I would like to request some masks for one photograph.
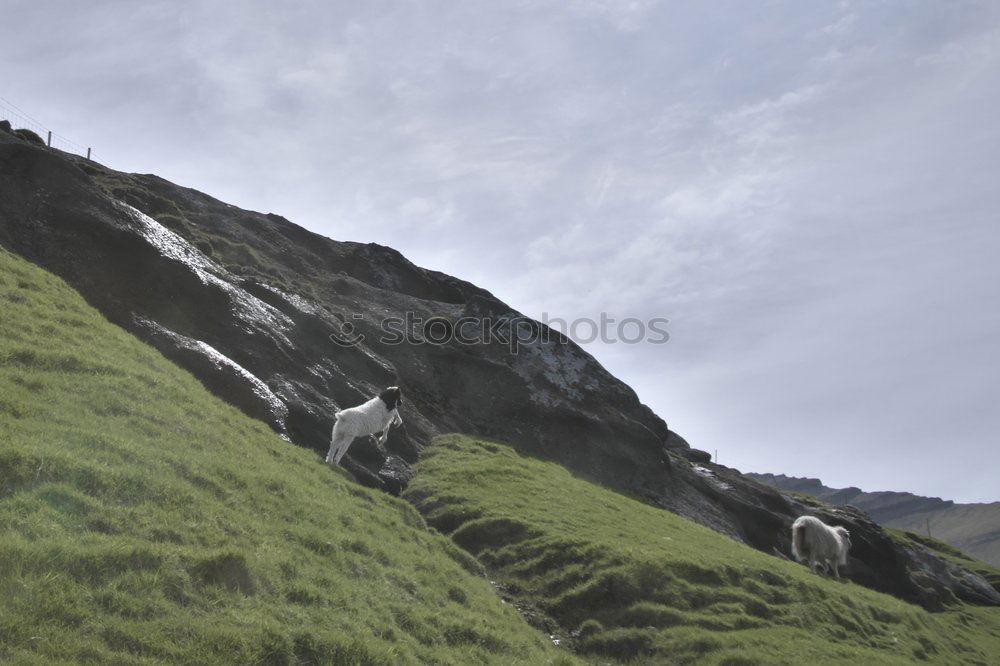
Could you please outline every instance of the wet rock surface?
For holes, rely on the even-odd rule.
[[[335,410],[360,404],[389,384],[402,386],[404,427],[392,429],[385,447],[359,438],[344,460],[361,483],[396,493],[406,486],[422,447],[435,435],[455,430],[508,442],[523,452],[560,462],[583,477],[636,495],[765,551],[787,554],[790,524],[798,514],[827,509],[807,507],[728,468],[712,464],[708,453],[695,450],[583,349],[521,316],[488,292],[456,278],[417,267],[393,249],[373,244],[339,242],[314,234],[277,215],[245,211],[151,175],[126,174],[0,133],[0,244],[64,278],[110,320],[137,335],[198,377],[208,388],[298,444],[326,455]],[[859,582],[932,607],[948,602],[948,594],[992,604],[975,581],[939,566],[933,553],[920,554],[920,578],[911,573],[912,557],[863,514],[827,514],[833,524],[847,524],[857,545],[849,575]],[[420,326],[407,328],[408,341],[393,341],[383,328],[387,317],[407,318],[433,319],[445,327],[473,317],[464,334],[482,335],[498,321],[509,326],[515,321],[550,339],[525,342],[514,355],[507,340],[471,345],[458,342],[431,343]]]

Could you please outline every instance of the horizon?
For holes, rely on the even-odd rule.
[[[819,478],[825,485],[906,492],[964,503],[1000,501],[993,472],[1000,464],[993,404],[1000,393],[1000,320],[997,216],[1000,134],[989,111],[1000,97],[1000,8],[989,3],[912,7],[773,5],[774,23],[753,7],[725,3],[726,13],[680,4],[577,2],[564,6],[453,8],[418,2],[404,8],[338,5],[232,10],[196,3],[182,9],[155,2],[128,15],[64,3],[65,21],[48,27],[49,11],[24,2],[6,12],[19,31],[0,43],[1,96],[75,143],[93,146],[95,159],[113,169],[153,173],[243,208],[272,212],[333,239],[388,244],[417,264],[473,282],[530,317],[670,319],[666,345],[581,344],[685,439],[741,471]]]

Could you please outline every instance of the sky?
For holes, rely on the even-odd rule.
[[[694,446],[741,470],[819,477],[828,485],[907,491],[961,501],[1000,501],[1000,50],[1000,3],[990,1],[804,2],[679,2],[587,0],[292,2],[143,2],[6,0],[0,34],[0,98],[115,169],[157,174],[244,208],[277,213],[330,238],[389,244],[418,264],[472,281],[533,318],[669,318],[667,344],[590,343],[586,348]]]

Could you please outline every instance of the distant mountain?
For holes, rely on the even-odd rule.
[[[855,487],[838,489],[825,486],[819,479],[792,477],[781,475],[747,473],[749,477],[782,490],[809,494],[830,504],[855,506],[868,514],[878,523],[923,534],[930,530],[930,535],[988,563],[1000,566],[1000,502],[960,504],[950,500],[891,491],[867,492]]]

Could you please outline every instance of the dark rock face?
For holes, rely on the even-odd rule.
[[[404,426],[392,430],[384,449],[369,439],[357,439],[344,461],[361,483],[397,493],[405,486],[422,447],[437,433],[458,431],[505,441],[526,452],[560,462],[580,475],[639,496],[768,552],[788,553],[790,522],[806,508],[730,469],[709,463],[709,454],[694,450],[582,348],[518,314],[486,291],[455,278],[415,266],[390,247],[331,241],[275,215],[245,211],[153,176],[120,173],[0,133],[0,243],[62,277],[113,322],[129,330],[196,375],[207,387],[300,445],[326,455],[335,410],[362,403],[388,384],[402,386]],[[932,607],[945,595],[921,597],[907,569],[907,556],[861,514],[830,517],[845,521],[861,545],[851,566],[855,580]],[[474,344],[429,341],[460,328],[466,339],[506,330],[508,337]],[[512,354],[511,334],[525,339]],[[386,333],[387,317],[399,317],[397,323]],[[415,318],[435,321],[434,327],[418,325]]]
[[[250,416],[266,422],[277,431],[284,431],[288,408],[261,380],[207,344],[175,333],[156,323],[137,315],[134,324],[134,330],[141,333],[145,340],[177,364],[187,368],[194,374],[214,393],[225,396],[227,400]]]
[[[45,146],[45,141],[33,131],[28,129],[17,129],[12,133],[16,136],[28,142],[41,146]]]
[[[406,476],[402,467],[416,461],[420,448],[435,434],[456,429],[494,437],[560,460],[603,479],[612,474],[621,485],[641,476],[651,461],[658,464],[665,445],[687,448],[625,385],[610,375],[588,354],[569,341],[526,342],[515,355],[504,340],[474,345],[427,342],[419,325],[409,326],[410,341],[393,341],[382,328],[387,316],[407,317],[450,323],[465,317],[477,318],[463,329],[468,336],[484,335],[495,320],[509,327],[520,315],[485,291],[463,281],[417,267],[389,247],[332,241],[296,226],[281,217],[244,211],[155,177],[120,174],[86,161],[13,141],[0,142],[0,243],[65,278],[109,319],[131,331],[200,378],[209,388],[302,445],[326,454],[335,410],[362,403],[387,385],[399,383],[404,391],[404,427],[392,430],[385,450],[375,451],[360,440],[347,456],[387,487],[398,486]],[[346,323],[363,342],[344,346]]]
[[[712,461],[712,455],[708,452],[692,448],[681,451],[681,453],[685,458],[694,463],[707,463]]]
[[[27,129],[14,129],[8,119],[0,120],[0,133],[5,133],[34,144],[44,146],[45,142],[38,134],[31,130]]]

